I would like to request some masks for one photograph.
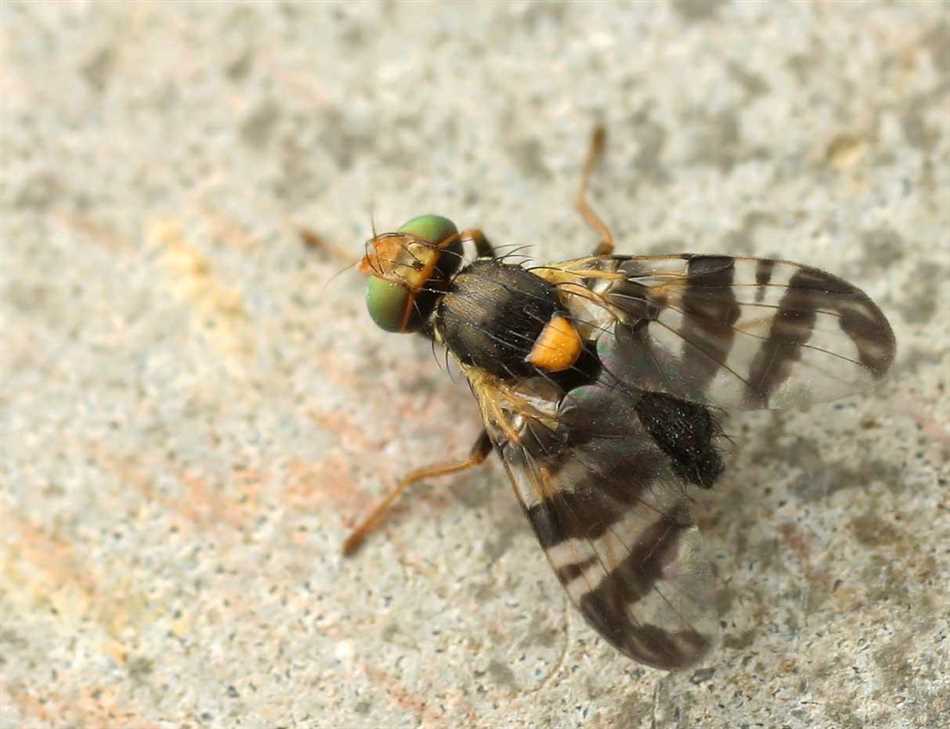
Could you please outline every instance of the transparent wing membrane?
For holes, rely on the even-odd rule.
[[[814,268],[777,260],[684,255],[661,257],[606,257],[581,259],[538,270],[538,276],[561,279],[560,295],[567,308],[590,324],[601,360],[622,380],[642,390],[661,392],[697,403],[726,408],[781,408],[828,400],[866,389],[885,374],[894,359],[895,341],[890,326],[878,307],[859,289],[838,278]],[[565,281],[564,271],[571,271],[573,276]]]
[[[555,426],[521,413],[508,412],[509,423],[503,428],[492,422],[498,415],[485,414],[488,429],[514,486],[515,491],[557,577],[586,621],[616,648],[637,661],[662,669],[682,669],[697,662],[715,642],[718,621],[714,608],[715,581],[690,512],[686,482],[676,473],[674,462],[642,423],[642,401],[627,391],[601,383],[576,388],[552,403]]]

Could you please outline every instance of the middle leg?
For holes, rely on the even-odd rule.
[[[380,525],[395,502],[409,486],[426,479],[460,472],[474,467],[482,463],[492,451],[492,442],[484,429],[473,446],[467,458],[457,461],[440,463],[417,469],[405,475],[373,510],[353,529],[343,543],[343,556],[349,556],[356,552],[367,536]]]
[[[584,166],[580,185],[576,200],[576,208],[586,222],[600,237],[600,241],[594,251],[593,256],[610,255],[614,249],[614,240],[610,229],[600,216],[594,211],[588,199],[589,181],[594,169],[603,156],[606,144],[606,128],[599,124],[593,132]]]

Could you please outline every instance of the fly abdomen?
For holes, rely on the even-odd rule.
[[[564,315],[553,286],[523,268],[488,259],[479,259],[467,266],[454,277],[449,291],[443,296],[436,313],[435,327],[447,347],[463,363],[481,368],[501,378],[526,375],[536,372],[538,356],[535,346],[547,328],[547,336],[562,340],[570,336],[557,315]],[[548,328],[553,319],[554,332]]]

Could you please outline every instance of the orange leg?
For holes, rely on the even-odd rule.
[[[372,511],[353,529],[343,543],[343,555],[349,556],[356,552],[368,535],[380,525],[396,500],[412,485],[426,479],[460,472],[481,464],[492,450],[492,444],[486,431],[482,431],[466,459],[454,462],[444,462],[413,470],[401,479],[396,485]]]
[[[598,124],[593,133],[584,166],[580,186],[576,200],[576,208],[586,222],[600,237],[600,241],[594,252],[595,256],[608,255],[614,251],[614,241],[613,236],[609,228],[600,216],[594,211],[589,202],[588,197],[589,181],[594,169],[604,154],[606,143],[606,128]]]
[[[321,251],[349,266],[354,265],[354,260],[352,254],[332,243],[315,231],[308,228],[300,228],[298,231],[302,242],[308,248]]]
[[[481,258],[495,258],[495,252],[493,247],[480,229],[466,229],[459,234],[460,239],[463,243],[469,241],[473,243],[476,249],[477,256]]]

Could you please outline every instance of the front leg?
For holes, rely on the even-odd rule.
[[[463,243],[468,241],[474,244],[478,258],[490,258],[494,259],[496,256],[494,248],[480,229],[465,229],[460,234],[460,239]]]

